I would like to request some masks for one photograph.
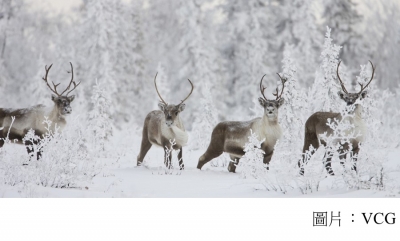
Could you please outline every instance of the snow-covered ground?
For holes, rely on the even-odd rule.
[[[237,173],[228,173],[226,166],[211,166],[208,162],[201,171],[196,168],[198,159],[204,151],[200,150],[191,151],[184,147],[183,157],[185,165],[185,170],[181,171],[175,169],[167,174],[163,164],[163,149],[152,146],[145,159],[145,166],[136,167],[136,157],[139,150],[140,137],[135,137],[135,141],[132,146],[126,145],[125,155],[118,158],[106,158],[97,160],[102,168],[100,173],[89,182],[84,184],[81,188],[64,189],[22,184],[14,186],[0,185],[0,197],[75,197],[79,198],[86,197],[90,198],[97,197],[112,197],[119,198],[132,197],[149,198],[153,197],[206,198],[212,197],[216,198],[233,197],[239,198],[306,197],[336,197],[340,198],[347,197],[367,198],[374,197],[400,197],[400,189],[395,189],[382,191],[376,190],[360,190],[348,189],[343,185],[333,185],[340,182],[341,177],[328,177],[321,181],[319,191],[304,195],[297,189],[289,189],[287,193],[268,191],[255,179],[242,179],[240,173],[241,167],[237,167]],[[400,149],[389,154],[389,165],[395,167],[399,165],[400,155]],[[394,178],[400,178],[400,172],[394,172],[389,175]],[[24,152],[23,146],[11,145],[6,148],[18,148]],[[223,163],[222,157],[219,163]]]

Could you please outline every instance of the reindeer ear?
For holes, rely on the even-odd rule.
[[[72,96],[67,97],[70,102],[72,102],[74,100],[75,96],[76,95],[72,95]]]
[[[266,104],[265,100],[261,97],[258,98],[258,99],[261,106],[264,107]]]
[[[52,93],[51,98],[53,102],[57,102],[59,98],[55,95],[53,94]]]
[[[363,99],[367,96],[368,92],[369,91],[363,91],[361,94],[361,99]]]
[[[164,103],[160,102],[159,101],[158,105],[161,111],[164,111],[166,106],[165,105]]]
[[[278,108],[284,104],[284,98],[280,98],[278,101]]]
[[[344,93],[342,91],[338,91],[338,96],[342,99],[344,99]]]
[[[180,112],[184,110],[185,108],[185,103],[181,103],[183,104],[180,104],[178,108]]]

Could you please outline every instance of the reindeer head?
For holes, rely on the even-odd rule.
[[[188,78],[188,80],[191,85],[191,90],[188,96],[177,105],[168,104],[164,101],[159,92],[156,83],[156,79],[158,72],[154,78],[154,82],[157,93],[161,100],[160,101],[158,105],[161,111],[164,113],[165,117],[165,124],[170,128],[173,126],[174,122],[178,116],[180,112],[184,110],[185,106],[184,101],[192,94],[194,87],[192,83]]]
[[[283,92],[285,83],[286,83],[286,79],[282,78],[279,74],[277,75],[281,78],[282,86],[281,92],[278,96],[278,86],[276,89],[276,93],[272,94],[277,97],[276,98],[275,100],[269,100],[265,97],[264,92],[266,88],[262,84],[263,79],[265,75],[262,78],[260,82],[260,90],[263,97],[258,98],[260,104],[264,109],[264,114],[269,118],[267,119],[276,120],[278,116],[278,111],[279,107],[283,105],[284,101],[282,97]]]
[[[70,104],[73,101],[75,97],[74,95],[70,96],[67,95],[74,90],[80,83],[80,81],[77,85],[76,82],[72,79],[74,78],[73,73],[73,67],[71,62],[70,61],[71,71],[71,76],[72,74],[71,80],[68,86],[63,92],[59,93],[58,94],[57,88],[60,84],[54,84],[54,82],[52,82],[53,88],[49,85],[48,80],[47,81],[48,74],[52,66],[52,63],[49,67],[45,66],[45,70],[46,72],[44,77],[42,78],[46,83],[49,88],[54,94],[52,94],[52,100],[55,104],[57,106],[58,112],[61,115],[67,115],[71,113],[72,111]],[[72,84],[74,85],[72,89],[70,91],[71,85]],[[65,95],[63,94],[67,91],[68,91]]]
[[[342,80],[341,79],[339,75],[339,67],[341,62],[340,61],[337,67],[337,76],[339,81],[341,85],[342,90],[338,92],[339,97],[346,102],[347,106],[357,105],[357,100],[361,100],[365,98],[366,97],[368,92],[365,90],[371,82],[373,80],[375,69],[371,61],[369,61],[372,67],[372,73],[370,81],[369,81],[365,87],[364,86],[364,85],[359,83],[361,89],[359,92],[355,93],[349,93],[346,89]]]
[[[52,100],[57,106],[58,111],[59,109],[59,114],[62,115],[67,115],[71,114],[72,110],[70,103],[74,100],[75,96],[74,95],[70,96],[57,96],[53,94],[52,95]]]

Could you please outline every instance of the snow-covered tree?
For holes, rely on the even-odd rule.
[[[263,162],[265,152],[261,149],[261,145],[266,139],[259,140],[257,134],[251,130],[251,134],[248,138],[248,142],[245,144],[244,149],[245,154],[240,160],[239,165],[243,167],[241,174],[242,178],[253,178],[257,179],[266,174],[266,166]]]
[[[44,81],[43,82],[42,77],[44,77],[45,73],[45,66],[49,66],[48,64],[44,62],[42,56],[39,56],[39,58],[37,62],[37,69],[36,74],[32,76],[32,80],[25,86],[24,92],[26,92],[26,101],[30,101],[28,102],[32,104],[30,105],[43,104],[47,104],[52,101],[51,100],[51,94],[53,94],[48,88]],[[50,70],[49,79],[51,78],[52,79],[54,83],[58,84],[60,80],[60,79],[55,76],[55,73]]]
[[[363,21],[363,17],[360,13],[361,11],[357,10],[357,3],[352,0],[325,0],[321,2],[324,9],[323,16],[323,26],[327,26],[331,27],[337,43],[343,48],[338,57],[347,63],[358,62],[366,58],[368,49],[367,50],[364,46],[366,42],[363,38],[363,32],[361,29],[361,24]]]
[[[91,98],[91,102],[93,105],[93,109],[89,113],[89,118],[88,123],[91,140],[93,144],[93,154],[100,156],[106,154],[106,145],[110,138],[113,134],[113,125],[112,119],[110,113],[110,109],[112,105],[110,97],[108,90],[98,83],[96,79],[96,83],[93,87],[93,93]]]
[[[22,96],[28,95],[24,89],[31,84],[35,84],[33,79],[38,70],[37,67],[37,61],[42,54],[44,60],[49,56],[54,56],[50,50],[52,44],[53,34],[53,27],[60,23],[57,19],[50,18],[44,10],[32,10],[23,0],[16,0],[14,1],[5,1],[0,4],[0,27],[2,31],[0,35],[0,59],[2,59],[2,64],[6,71],[8,80],[3,88],[6,93],[18,93]],[[22,98],[18,95],[7,95],[8,106],[12,106],[16,107],[17,102],[20,107],[32,105],[32,99],[28,98]]]
[[[331,29],[327,27],[323,49],[320,57],[321,61],[320,67],[316,74],[315,81],[311,89],[308,103],[313,104],[310,109],[312,113],[319,111],[330,111],[337,110],[336,106],[338,102],[338,97],[337,92],[339,89],[338,81],[336,78],[336,73],[338,62],[338,58],[341,47],[336,45],[332,43],[333,41],[331,37]],[[343,64],[341,67],[344,68]]]
[[[224,100],[224,85],[221,84],[221,80],[217,74],[219,62],[218,61],[218,53],[215,48],[215,39],[207,32],[208,30],[205,17],[200,5],[194,0],[188,1],[181,1],[181,7],[177,10],[180,17],[180,23],[185,35],[181,39],[179,43],[179,50],[181,54],[182,65],[179,73],[180,79],[191,79],[193,82],[196,90],[188,101],[190,104],[192,111],[185,117],[188,118],[193,119],[202,112],[201,107],[198,102],[192,100],[200,98],[199,94],[202,93],[204,88],[210,87],[212,96],[218,94],[219,98],[212,98],[220,108],[223,108]],[[176,89],[187,89],[180,82]],[[189,130],[192,126],[188,126]]]
[[[287,40],[286,43],[293,43],[295,46],[292,51],[293,58],[295,58],[298,66],[297,70],[298,82],[307,87],[311,86],[313,80],[315,75],[315,67],[318,61],[318,56],[320,49],[320,44],[322,40],[322,36],[318,30],[315,14],[316,11],[314,7],[316,1],[310,0],[296,0],[294,1],[289,1],[292,8],[292,14],[290,15],[292,19],[292,25],[293,41]]]
[[[114,56],[114,51],[116,47],[116,38],[115,34],[117,26],[114,22],[115,17],[118,13],[114,10],[116,5],[114,0],[101,0],[99,1],[89,0],[86,5],[86,11],[84,19],[80,29],[79,39],[75,39],[81,43],[78,46],[79,57],[77,60],[78,64],[77,73],[77,77],[85,81],[85,86],[94,86],[94,79],[98,79],[102,84],[107,86],[107,90],[112,97],[115,98],[117,91],[116,82],[115,84],[116,74],[114,68],[115,59]],[[91,93],[89,88],[86,87],[85,96],[80,99],[83,100],[89,98]],[[109,112],[113,115],[115,112],[115,108]],[[87,103],[80,103],[83,105],[87,105]]]
[[[193,124],[192,133],[194,133],[191,141],[191,146],[193,146],[193,149],[203,149],[207,148],[209,144],[211,139],[211,135],[212,131],[218,122],[217,111],[215,106],[213,100],[211,93],[211,90],[209,86],[205,86],[202,90],[203,97],[200,100],[200,108],[199,114],[196,118]]]
[[[118,93],[115,97],[118,107],[116,111],[115,121],[120,122],[123,120],[128,123],[132,120],[141,123],[146,113],[151,107],[152,100],[148,97],[153,91],[151,83],[152,77],[145,75],[145,68],[146,60],[144,56],[144,42],[141,11],[142,6],[142,1],[134,1],[129,5],[120,1],[115,1],[115,9],[114,22],[116,29],[113,37],[116,43],[113,53],[115,77],[116,86]],[[131,115],[133,110],[136,115]],[[151,75],[156,74],[151,72]],[[137,98],[133,99],[134,95]],[[139,98],[141,101],[137,101]]]
[[[236,106],[232,110],[231,116],[237,119],[242,119],[246,118],[246,114],[250,114],[249,109],[255,96],[259,92],[258,83],[263,75],[273,76],[276,71],[273,67],[274,52],[272,50],[271,38],[274,36],[274,29],[269,26],[273,21],[272,4],[270,1],[263,2],[256,0],[250,1],[227,1],[222,7],[226,17],[225,21],[221,26],[228,29],[224,37],[225,47],[223,54],[228,60],[226,69],[230,75],[228,77],[230,85],[227,86],[233,98],[229,106]]]
[[[177,1],[149,0],[144,2],[142,11],[143,21],[141,22],[145,31],[143,31],[143,36],[145,45],[144,54],[146,56],[147,64],[146,73],[151,76],[155,76],[155,69],[160,61],[169,71],[169,76],[177,78],[180,67],[180,60],[179,47],[178,43],[184,34],[179,26],[179,17],[177,9],[179,9],[181,2]]]
[[[369,49],[369,56],[368,56],[373,63],[378,65],[379,75],[380,78],[376,80],[377,86],[381,88],[396,88],[398,85],[400,77],[400,68],[398,68],[398,64],[400,61],[400,6],[396,0],[388,0],[386,1],[368,1],[367,9],[377,9],[372,12],[366,22],[367,26],[364,31],[363,36],[360,40],[370,41],[368,45]],[[366,56],[358,62],[364,62],[367,60],[367,56]]]
[[[283,132],[283,136],[276,146],[276,150],[272,158],[272,163],[277,162],[282,162],[282,160],[288,161],[290,164],[296,162],[300,156],[302,145],[301,141],[298,140],[304,140],[304,124],[307,117],[309,105],[307,102],[307,98],[300,86],[297,79],[297,65],[294,61],[292,53],[293,49],[292,45],[285,45],[284,58],[282,61],[282,71],[281,75],[284,80],[286,80],[283,95],[284,100],[285,98],[285,104],[279,109],[280,115],[279,113],[280,118],[279,122]]]

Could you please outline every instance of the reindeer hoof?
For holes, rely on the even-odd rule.
[[[228,171],[232,173],[235,173],[236,169],[236,167],[234,163],[232,162],[230,162],[228,166]]]
[[[201,161],[199,161],[197,167],[197,169],[201,170],[201,169],[204,165],[205,163]]]

